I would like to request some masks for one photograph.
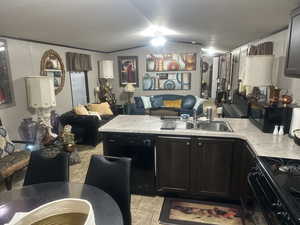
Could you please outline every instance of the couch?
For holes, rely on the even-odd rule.
[[[174,115],[188,114],[191,116],[193,115],[194,107],[197,101],[196,97],[192,95],[185,95],[165,94],[163,95],[155,95],[150,97],[151,104],[151,108],[147,109],[145,109],[143,102],[141,97],[138,96],[134,98],[135,103],[127,105],[127,114],[132,115],[142,115],[149,114],[154,115],[152,114],[158,115],[154,112],[165,112],[170,111],[169,115]],[[181,106],[178,108],[172,108],[166,107],[160,103],[166,100],[181,100]],[[202,104],[201,104],[195,109],[197,113],[197,115],[199,115],[203,113],[203,104],[204,100],[202,98]]]
[[[60,121],[63,126],[67,125],[71,125],[72,127],[72,131],[75,135],[75,140],[77,144],[80,144],[96,146],[97,144],[101,142],[101,135],[98,131],[99,127],[100,127],[115,117],[113,116],[105,116],[101,116],[101,120],[99,120],[97,116],[89,115],[79,115],[75,114],[73,110],[60,115]]]
[[[249,102],[247,98],[245,96],[241,95],[237,92],[236,91],[233,95],[233,100],[231,104],[223,104],[223,115],[221,115],[225,118],[249,118]]]

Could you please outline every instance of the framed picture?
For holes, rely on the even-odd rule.
[[[132,83],[137,87],[139,86],[138,75],[138,57],[136,56],[118,56],[118,64],[119,76],[120,86],[124,86],[128,83]]]
[[[9,59],[8,50],[6,40],[2,39],[0,39],[0,109],[5,108],[7,108],[15,105],[13,91],[12,79],[11,75]]]
[[[146,68],[147,72],[160,72],[179,71],[195,71],[196,69],[197,55],[196,53],[182,53],[180,54],[174,53],[170,54],[150,54],[146,56]]]
[[[167,73],[146,73],[143,78],[143,89],[144,91],[151,90],[190,90],[191,88],[191,72],[169,72]]]

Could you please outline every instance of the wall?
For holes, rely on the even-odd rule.
[[[274,49],[273,54],[275,58],[274,60],[272,81],[273,85],[277,86],[282,89],[288,90],[290,94],[292,94],[295,100],[299,103],[300,103],[300,93],[299,89],[300,85],[300,79],[298,78],[292,78],[286,77],[284,71],[286,56],[287,43],[288,35],[288,30],[285,30],[260,40],[257,40],[242,46],[232,51],[234,52],[245,51],[248,47],[250,44],[256,45],[256,44],[268,41],[272,41],[274,44]],[[243,64],[242,62],[240,69],[240,76],[242,79],[243,75]]]
[[[94,89],[97,85],[97,76],[98,74],[97,61],[105,57],[101,54],[69,48],[55,46],[22,41],[10,39],[6,39],[8,48],[10,65],[12,75],[13,87],[15,98],[15,106],[4,109],[0,109],[0,117],[7,128],[9,133],[12,138],[18,138],[18,134],[17,130],[23,118],[27,118],[33,115],[27,107],[27,99],[24,78],[26,76],[40,76],[40,61],[43,54],[46,50],[53,49],[60,55],[63,60],[65,67],[66,65],[65,53],[69,51],[80,53],[88,54],[92,56],[92,66],[93,70],[88,73],[89,90],[91,102],[94,102]],[[55,110],[60,114],[72,109],[72,99],[69,73],[66,71],[66,77],[64,89],[56,96],[57,105]]]
[[[123,91],[123,87],[120,87],[119,83],[118,70],[118,65],[117,56],[138,56],[139,80],[139,86],[133,96],[149,95],[148,96],[152,95],[165,94],[174,94],[185,95],[190,94],[200,96],[200,69],[199,71],[200,65],[200,53],[201,47],[196,45],[186,44],[169,43],[163,48],[157,49],[150,47],[146,47],[133,49],[120,52],[113,53],[106,57],[114,60],[114,70],[115,78],[113,84],[113,91],[116,95],[118,103],[123,103],[127,101],[127,95]],[[197,66],[196,71],[192,72],[191,90],[185,90],[163,91],[157,91],[159,90],[151,91],[143,91],[142,84],[142,78],[146,71],[146,56],[151,53],[157,54],[162,53],[193,53],[193,52],[197,53]]]

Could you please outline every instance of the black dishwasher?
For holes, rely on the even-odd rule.
[[[141,134],[114,133],[113,133],[103,133],[103,147],[104,155],[110,156],[121,157],[127,157],[132,159],[131,178],[131,193],[138,194],[155,195],[155,172],[154,147],[155,149],[154,141],[155,139],[153,135]]]

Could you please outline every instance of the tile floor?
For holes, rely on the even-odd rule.
[[[132,225],[159,225],[158,219],[159,219],[161,209],[163,202],[163,198],[158,196],[154,197],[136,195],[132,195],[131,214],[132,212]],[[96,154],[102,154],[102,144],[100,144],[94,148],[93,147],[81,146],[79,148],[79,152],[81,159],[81,163],[74,165],[70,167],[70,181],[72,182],[83,183],[85,178],[89,163],[91,155]],[[25,170],[15,176],[13,186],[13,188],[20,188],[22,187]],[[4,185],[0,185],[0,191],[5,191]]]

